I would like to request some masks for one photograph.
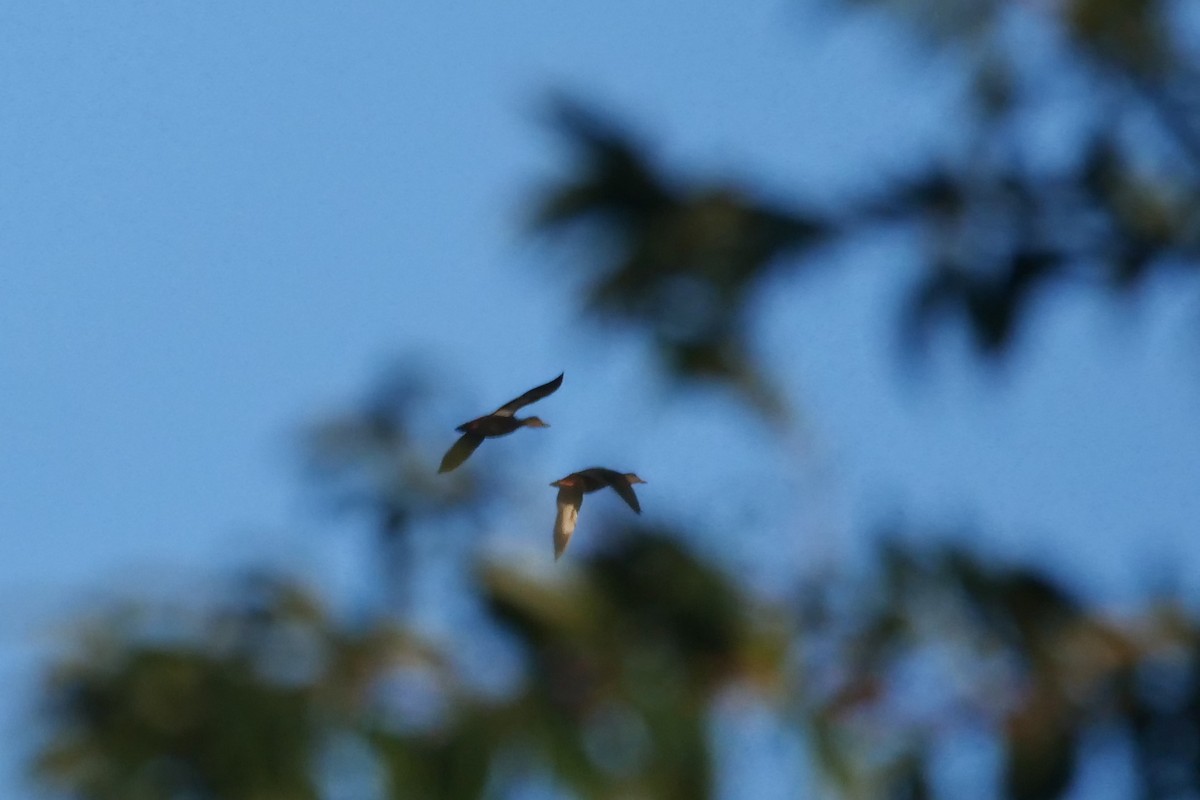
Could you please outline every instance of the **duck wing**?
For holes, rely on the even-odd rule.
[[[641,514],[640,504],[633,488],[623,475],[618,475],[616,479],[609,484],[617,493],[629,506],[636,513]]]
[[[606,468],[593,467],[582,471],[578,473],[584,478],[585,482],[593,488],[588,489],[593,491],[606,485],[614,489],[619,496],[637,513],[641,513],[640,504],[632,486],[622,473]]]
[[[554,528],[554,542],[555,560],[557,561],[565,551],[577,524],[578,514],[583,501],[583,493],[580,489],[572,487],[561,487],[556,498],[557,510]]]
[[[529,390],[520,396],[508,402],[496,410],[492,415],[503,416],[512,416],[516,411],[525,406],[535,402],[551,394],[561,386],[565,373],[560,373],[558,377],[546,383]]]
[[[446,453],[441,462],[438,472],[443,473],[451,471],[461,465],[480,445],[485,437],[470,433],[466,433],[458,439]]]

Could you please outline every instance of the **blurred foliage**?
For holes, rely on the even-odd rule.
[[[711,797],[714,751],[735,745],[737,730],[712,729],[714,709],[723,697],[748,695],[779,714],[816,755],[811,787],[822,796],[856,798],[985,796],[996,789],[1012,800],[1064,797],[1099,734],[1126,742],[1139,797],[1174,799],[1200,790],[1200,625],[1170,599],[1121,619],[1091,610],[1045,575],[1031,570],[983,564],[961,550],[885,547],[871,574],[807,582],[793,605],[764,604],[679,546],[666,531],[630,529],[566,577],[552,580],[499,561],[480,564],[476,584],[490,626],[519,654],[520,676],[501,692],[486,692],[455,653],[459,640],[432,641],[386,616],[358,626],[332,617],[306,589],[275,576],[245,578],[217,608],[125,606],[89,620],[47,680],[45,714],[53,730],[35,765],[42,782],[85,798],[372,798],[516,796],[537,775],[550,775],[560,790],[576,797]],[[1004,755],[996,775],[983,773],[940,792],[928,778],[932,750],[969,735],[991,737]]]
[[[436,638],[422,632],[404,598],[390,598],[379,614],[339,616],[309,589],[278,576],[254,575],[235,583],[222,603],[179,606],[132,602],[91,616],[75,630],[45,680],[44,737],[33,767],[42,787],[87,800],[241,800],[517,797],[539,789],[586,798],[703,798],[714,794],[723,753],[743,747],[737,715],[764,708],[805,747],[812,774],[796,796],[860,798],[1003,797],[1012,800],[1051,800],[1068,796],[1086,769],[1126,774],[1131,796],[1165,799],[1200,795],[1200,623],[1179,598],[1164,598],[1124,617],[1091,607],[1047,573],[985,561],[961,549],[882,545],[864,574],[799,578],[789,601],[763,602],[728,574],[677,544],[685,538],[662,529],[609,529],[607,549],[548,574],[460,552],[478,617],[469,630]],[[1167,269],[1194,270],[1197,260],[1200,141],[1194,64],[1172,21],[1172,6],[1153,0],[1075,0],[1039,4],[954,0],[860,0],[859,4],[905,10],[919,32],[951,51],[973,78],[956,131],[965,140],[876,191],[835,208],[796,208],[734,183],[669,174],[630,134],[576,103],[560,103],[556,121],[577,155],[565,177],[545,187],[534,216],[539,232],[588,235],[587,308],[593,317],[621,320],[650,337],[671,374],[732,384],[760,409],[772,409],[770,378],[752,359],[754,296],[776,272],[811,263],[825,244],[890,225],[920,231],[920,265],[907,310],[910,332],[922,337],[944,318],[963,321],[985,355],[1007,352],[1032,302],[1049,286],[1109,286],[1125,292]],[[409,587],[422,565],[408,543],[422,536],[440,543],[452,529],[480,536],[500,492],[471,471],[435,476],[439,448],[418,435],[425,383],[399,371],[352,413],[333,417],[307,431],[305,454],[313,476],[334,509],[367,511],[387,592]],[[1077,81],[1088,107],[1068,156],[1047,164],[1021,124],[1058,80]],[[1050,29],[1057,70],[1030,69],[1022,25]],[[951,778],[941,772],[947,751],[990,748],[998,762]],[[752,796],[761,774],[741,775],[736,796]],[[482,666],[463,654],[482,641],[488,657]]]
[[[493,626],[506,633],[525,659],[524,677],[502,697],[487,697],[456,667],[450,643],[433,643],[384,619],[359,628],[335,620],[301,586],[260,575],[239,585],[219,609],[121,609],[92,621],[75,637],[77,644],[48,677],[47,712],[56,729],[35,767],[45,781],[90,798],[165,798],[472,797],[515,790],[528,771],[549,770],[563,786],[585,797],[706,797],[709,793],[707,710],[724,688],[739,682],[778,682],[787,642],[726,579],[657,533],[642,531],[586,565],[569,581],[551,583],[502,564],[485,564],[477,584]],[[348,779],[358,783],[350,796],[337,783]]]
[[[635,321],[653,337],[673,374],[719,379],[733,384],[764,410],[775,410],[776,400],[761,371],[754,368],[743,336],[748,326],[748,295],[786,256],[806,252],[829,235],[828,224],[821,218],[771,204],[729,184],[682,183],[663,173],[630,137],[580,105],[562,99],[556,106],[556,122],[577,151],[577,165],[564,183],[547,188],[534,218],[535,229],[549,233],[581,228],[599,242],[589,242],[603,257],[587,293],[591,313]]]
[[[554,122],[578,156],[566,175],[544,184],[534,220],[536,230],[558,237],[566,231],[588,231],[587,306],[651,333],[663,351],[666,369],[681,377],[726,380],[760,404],[768,377],[752,360],[746,339],[756,291],[771,272],[814,265],[824,254],[819,246],[898,226],[919,231],[918,267],[904,317],[912,343],[922,343],[933,323],[961,321],[984,356],[1007,353],[1031,304],[1045,289],[1105,286],[1128,292],[1159,271],[1196,269],[1200,255],[1200,66],[1181,40],[1196,33],[1173,23],[1173,5],[1149,0],[1083,0],[1039,4],[961,0],[858,0],[857,4],[904,9],[920,31],[951,50],[970,87],[934,157],[925,163],[896,165],[897,176],[834,207],[817,208],[764,200],[744,186],[667,173],[638,138],[581,104],[559,100]],[[1038,127],[1054,126],[1064,155],[1050,157]],[[1031,38],[1031,27],[1053,34]]]

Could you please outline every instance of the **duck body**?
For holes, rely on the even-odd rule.
[[[513,416],[498,416],[494,414],[490,414],[460,425],[455,430],[461,433],[474,435],[486,438],[494,438],[507,435],[523,427],[550,427],[538,417],[520,418]]]
[[[554,529],[555,560],[561,557],[568,544],[577,524],[579,510],[583,504],[584,495],[610,486],[636,513],[641,513],[640,504],[632,485],[646,482],[634,473],[623,473],[600,467],[593,467],[570,474],[549,485],[560,489],[556,499],[557,511]]]
[[[477,418],[458,426],[455,430],[463,434],[445,454],[439,467],[438,473],[449,472],[461,465],[482,443],[484,439],[508,435],[523,427],[549,427],[548,423],[535,416],[519,418],[514,415],[516,411],[554,392],[561,386],[564,375],[560,374],[557,378],[536,387],[515,398],[489,414]]]

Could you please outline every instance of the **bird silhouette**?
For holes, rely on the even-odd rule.
[[[439,467],[438,473],[449,472],[461,465],[480,445],[485,438],[494,438],[507,435],[523,427],[550,427],[537,416],[522,418],[515,417],[516,411],[551,394],[561,386],[565,374],[561,374],[556,378],[530,390],[503,405],[495,411],[460,425],[455,429],[463,434],[445,454]]]
[[[610,486],[636,513],[641,513],[640,504],[632,486],[647,483],[634,473],[623,473],[600,467],[594,467],[572,473],[549,485],[560,488],[556,498],[557,510],[554,528],[555,561],[559,559],[566,548],[575,529],[584,495]]]

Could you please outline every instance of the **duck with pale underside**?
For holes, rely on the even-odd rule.
[[[550,425],[536,416],[521,418],[515,416],[516,411],[551,394],[561,386],[565,374],[560,374],[557,378],[534,388],[515,398],[489,414],[476,418],[457,427],[456,431],[463,434],[443,457],[438,472],[443,473],[451,471],[461,465],[482,443],[485,438],[494,438],[507,435],[523,427],[545,428]]]
[[[594,467],[572,473],[550,484],[559,489],[557,497],[557,511],[554,529],[555,561],[559,559],[566,548],[575,528],[584,495],[610,486],[636,513],[642,513],[639,502],[632,486],[647,483],[634,473],[623,473],[601,467]]]

